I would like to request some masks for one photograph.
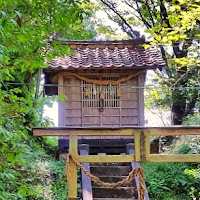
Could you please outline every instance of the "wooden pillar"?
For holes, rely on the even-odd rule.
[[[75,163],[74,165],[74,162],[70,159],[69,163],[70,171],[69,177],[70,176],[69,180],[71,180],[68,183],[68,200],[76,200],[77,198],[77,167]],[[76,136],[71,136],[70,134],[69,139],[69,153],[71,153],[77,155],[78,149],[78,137]]]
[[[135,155],[135,159],[136,161],[140,161],[140,156],[141,158],[140,153],[140,131],[134,131],[134,145],[135,149],[134,153]]]
[[[131,155],[134,155],[135,153],[134,148],[134,144],[133,143],[129,143],[128,145],[127,143],[127,153]],[[140,166],[140,163],[138,162],[132,162],[131,165],[132,169],[135,169]],[[149,200],[149,197],[148,192],[146,188],[146,184],[145,187],[146,190],[145,194],[145,198],[143,199],[148,200]],[[139,179],[137,176],[135,179],[137,189],[138,191]]]
[[[92,189],[91,179],[86,175],[85,174],[85,173],[81,171],[82,185],[82,194],[83,200],[93,200]],[[88,155],[89,153],[89,145],[85,144],[81,144],[83,145],[80,145],[80,155]],[[82,163],[83,167],[87,170],[90,171],[90,164],[88,163]]]

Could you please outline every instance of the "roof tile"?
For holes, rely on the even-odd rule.
[[[141,46],[144,42],[144,41],[137,39],[136,40],[120,41],[103,41],[102,43],[99,41],[93,42],[95,41],[72,41],[66,42],[75,52],[76,54],[63,57],[56,58],[49,62],[48,63],[49,69],[58,70],[64,70],[78,68],[76,69],[97,68],[129,68],[133,67],[140,68],[154,68],[161,67],[165,66],[165,62],[160,54],[157,48],[153,47],[146,49]]]

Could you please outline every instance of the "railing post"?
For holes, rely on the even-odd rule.
[[[75,163],[70,159],[69,164],[70,173],[69,174],[70,178],[69,179],[70,181],[68,183],[68,200],[76,200],[77,198],[77,167]],[[78,137],[73,135],[70,135],[69,138],[69,153],[71,153],[77,155],[78,149]]]
[[[134,140],[135,154],[135,161],[138,162],[140,161],[140,156],[141,158],[140,153],[140,131],[136,130],[138,131],[134,131]]]
[[[145,153],[146,161],[150,160],[149,159],[150,153],[150,131],[149,130],[145,130],[144,132],[145,136],[145,147],[146,151]]]
[[[128,145],[127,143],[127,153],[131,155],[134,155],[135,154],[134,149],[134,144],[133,143],[129,143]],[[140,166],[140,163],[138,162],[131,162],[131,165],[132,169],[135,169]],[[137,190],[138,190],[139,183],[139,179],[137,175],[135,178],[135,179]],[[149,196],[146,188],[146,184],[145,187],[145,191],[146,189],[145,194],[145,198],[143,199],[148,200],[149,200]]]
[[[140,161],[144,162],[148,161],[150,154],[150,132],[145,130],[141,130],[140,133]]]
[[[93,200],[92,189],[91,179],[83,172],[81,170],[82,182],[82,195],[83,199],[88,200]],[[80,150],[80,155],[88,155],[89,153],[89,145],[87,144],[83,144],[79,146]],[[88,163],[82,163],[82,165],[86,170],[90,171],[90,164]]]

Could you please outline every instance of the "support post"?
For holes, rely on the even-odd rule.
[[[140,133],[140,161],[144,162],[148,161],[150,154],[150,133],[149,131],[141,130]]]
[[[135,159],[136,161],[140,161],[140,156],[141,158],[140,151],[140,132],[138,131],[134,131],[134,143],[135,149],[134,153],[135,155]]]
[[[128,145],[127,143],[127,153],[131,155],[134,155],[135,154],[134,149],[134,144],[133,143],[129,143]],[[132,169],[135,169],[140,166],[140,163],[138,162],[131,162],[131,165]],[[138,191],[139,182],[139,178],[137,177],[135,177],[135,181],[137,189]],[[148,200],[149,200],[149,196],[146,188],[146,184],[145,187],[146,190],[145,193],[145,198],[143,199]]]
[[[68,200],[76,200],[77,198],[77,167],[75,163],[70,159],[69,163],[70,173],[70,179],[69,177],[70,182],[68,182]],[[74,136],[69,136],[69,153],[71,153],[77,155],[78,149],[78,137],[73,135]]]
[[[83,172],[81,170],[82,186],[82,194],[83,200],[93,200],[92,189],[91,179]],[[87,144],[83,144],[81,145],[80,146],[80,155],[88,155],[89,153],[89,145]],[[82,165],[86,170],[90,171],[90,164],[88,163],[82,163]]]

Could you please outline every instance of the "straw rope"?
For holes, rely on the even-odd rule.
[[[110,183],[101,181],[100,179],[92,174],[83,167],[80,163],[75,155],[69,153],[65,155],[64,158],[66,162],[66,166],[65,170],[66,176],[68,183],[70,183],[70,169],[69,160],[71,159],[89,178],[96,184],[103,187],[108,188],[118,188],[126,185],[133,181],[133,180],[137,175],[139,179],[138,191],[139,189],[139,200],[144,200],[145,192],[144,173],[144,171],[142,167],[139,167],[131,171],[128,176],[124,179],[115,183]]]
[[[79,79],[84,81],[89,84],[102,85],[118,85],[123,82],[125,82],[129,80],[134,77],[135,77],[143,72],[144,71],[140,71],[133,74],[126,76],[128,77],[123,77],[117,80],[94,80],[80,75],[75,73],[69,72],[61,72],[56,75],[52,78],[52,82],[55,83],[58,81],[58,78],[60,74],[64,76],[73,76]]]

